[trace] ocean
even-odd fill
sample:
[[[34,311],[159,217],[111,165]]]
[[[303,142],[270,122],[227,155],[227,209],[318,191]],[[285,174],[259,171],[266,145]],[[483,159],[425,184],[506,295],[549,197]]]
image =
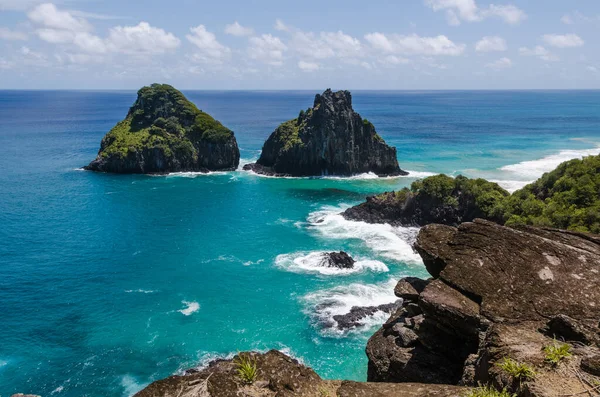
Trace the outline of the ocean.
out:
[[[269,178],[242,171],[201,174],[185,173],[163,176],[97,174],[80,170],[96,156],[102,136],[126,114],[136,95],[134,91],[0,91],[0,386],[0,396],[21,392],[52,396],[130,396],[152,381],[249,349],[279,349],[303,361],[323,377],[365,380],[367,360],[364,351],[368,338],[387,317],[381,312],[367,319],[362,326],[349,332],[327,327],[334,315],[348,312],[352,306],[377,305],[394,301],[393,288],[400,276],[428,276],[418,255],[410,248],[418,230],[346,221],[339,214],[344,208],[362,202],[367,195],[403,188],[418,178],[437,173],[488,178],[513,191],[568,159],[600,153],[600,91],[358,91],[353,93],[354,109],[370,120],[387,143],[397,147],[400,167],[411,172],[408,177],[378,178],[368,174],[349,178]],[[188,98],[234,131],[241,149],[242,165],[258,158],[262,144],[279,123],[296,117],[299,111],[312,105],[315,91],[250,92],[188,91]],[[359,261],[354,271],[335,271],[318,267],[318,252],[345,250]]]

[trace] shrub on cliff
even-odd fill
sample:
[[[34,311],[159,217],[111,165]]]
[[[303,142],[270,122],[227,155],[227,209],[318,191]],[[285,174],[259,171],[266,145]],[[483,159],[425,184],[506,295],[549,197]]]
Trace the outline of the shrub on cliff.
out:
[[[545,174],[535,182],[516,192],[506,200],[504,216],[507,225],[524,224],[539,226],[547,226],[585,232],[600,233],[600,156],[592,156],[582,159],[576,159],[561,164],[553,171]]]

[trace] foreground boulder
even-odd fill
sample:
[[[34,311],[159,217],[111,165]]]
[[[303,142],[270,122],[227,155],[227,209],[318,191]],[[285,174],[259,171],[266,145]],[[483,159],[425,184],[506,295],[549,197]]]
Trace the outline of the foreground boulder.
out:
[[[182,93],[168,85],[155,84],[139,90],[137,100],[130,109],[125,119],[117,124],[102,140],[97,158],[84,168],[88,170],[115,173],[163,173],[187,171],[200,172],[234,170],[238,167],[240,155],[238,146],[233,132],[188,101]]]
[[[399,167],[396,155],[396,149],[387,145],[377,133],[373,125],[353,110],[351,94],[347,91],[332,92],[329,88],[321,95],[316,95],[313,107],[299,113],[299,117],[281,124],[271,135],[264,144],[260,158],[255,164],[248,164],[243,168],[262,174],[280,176],[317,176],[330,175],[349,176],[357,174],[372,172],[380,176],[407,175]]]
[[[195,371],[183,376],[173,376],[153,383],[135,395],[135,397],[219,397],[264,396],[331,397],[335,396],[346,397],[368,396],[373,397],[385,396],[404,397],[461,397],[466,389],[454,386],[437,386],[417,384],[373,384],[343,381],[332,381],[322,380],[314,371],[275,349],[266,353],[242,353],[231,360],[219,360],[212,363],[206,368],[200,371]],[[257,377],[251,382],[243,381],[238,371],[239,367],[237,363],[241,355],[257,368]]]
[[[388,192],[367,198],[366,202],[348,209],[342,214],[346,219],[374,223],[387,223],[398,226],[422,226],[433,223],[456,226],[463,222],[468,222],[478,218],[483,218],[497,222],[502,223],[503,202],[510,194],[497,184],[481,179],[470,179],[460,175],[454,178],[444,175],[436,175],[415,182],[411,185],[411,189],[406,188],[396,192]]]
[[[369,359],[367,380],[382,382],[421,382],[471,385],[488,384],[521,396],[541,396],[574,395],[593,388],[600,379],[595,371],[600,344],[600,237],[582,233],[530,227],[508,228],[482,219],[455,227],[432,225],[422,228],[415,245],[433,279],[417,282],[413,279],[401,280],[395,291],[404,299],[403,305],[369,341],[366,350]],[[500,366],[507,359],[532,369],[535,374],[530,378],[520,379]],[[569,354],[554,364],[550,363],[545,349],[565,344]]]

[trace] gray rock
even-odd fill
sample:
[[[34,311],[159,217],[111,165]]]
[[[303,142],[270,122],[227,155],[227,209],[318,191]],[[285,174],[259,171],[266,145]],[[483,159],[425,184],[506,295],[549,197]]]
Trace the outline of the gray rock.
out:
[[[376,132],[374,126],[353,110],[351,93],[347,91],[333,92],[329,89],[320,95],[316,95],[313,107],[300,113],[298,118],[281,124],[271,135],[264,144],[261,155],[256,164],[245,165],[244,169],[252,170],[258,173],[270,175],[308,176],[337,175],[344,176],[372,172],[380,176],[407,175],[399,168],[395,148],[388,146]]]

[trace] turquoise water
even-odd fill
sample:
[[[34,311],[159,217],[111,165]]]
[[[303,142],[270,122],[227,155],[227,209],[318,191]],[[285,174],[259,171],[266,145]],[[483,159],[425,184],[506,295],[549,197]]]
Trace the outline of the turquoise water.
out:
[[[282,179],[261,177],[241,171],[204,175],[184,174],[162,177],[93,174],[77,170],[95,157],[101,137],[124,115],[136,96],[134,92],[46,92],[0,91],[0,303],[0,396],[22,391],[57,396],[128,396],[152,381],[245,349],[282,349],[310,365],[324,378],[366,379],[365,342],[385,316],[380,314],[367,320],[363,327],[346,333],[323,327],[334,314],[346,312],[351,306],[393,302],[393,281],[404,275],[425,276],[424,268],[410,246],[417,230],[348,222],[336,214],[345,207],[362,201],[366,195],[407,186],[415,177],[440,172],[488,177],[514,189],[568,158],[600,152],[600,91],[518,92],[354,92],[354,108],[373,123],[388,143],[397,146],[401,168],[413,171],[413,177],[374,180],[368,175],[353,179]],[[245,161],[257,158],[263,141],[278,124],[312,104],[313,92],[186,92],[189,98],[235,131]],[[344,249],[360,260],[357,272],[331,274],[314,264],[314,251]]]

